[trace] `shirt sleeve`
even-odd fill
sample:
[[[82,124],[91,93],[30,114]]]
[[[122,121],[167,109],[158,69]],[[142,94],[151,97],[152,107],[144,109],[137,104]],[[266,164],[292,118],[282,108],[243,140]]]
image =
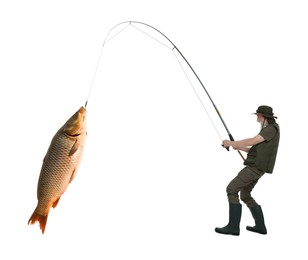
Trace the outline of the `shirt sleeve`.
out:
[[[276,128],[270,125],[266,127],[260,132],[260,135],[267,141],[269,141],[274,138],[274,137],[276,133]]]

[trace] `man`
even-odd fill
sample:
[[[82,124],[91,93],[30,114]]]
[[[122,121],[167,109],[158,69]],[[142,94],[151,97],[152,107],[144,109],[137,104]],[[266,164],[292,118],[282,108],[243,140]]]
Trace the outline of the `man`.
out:
[[[263,234],[267,234],[267,230],[264,221],[263,213],[261,207],[251,196],[251,192],[261,177],[266,173],[272,173],[274,168],[279,143],[280,133],[279,126],[276,122],[276,118],[271,107],[263,105],[258,107],[258,108],[254,114],[257,115],[257,121],[261,126],[261,131],[254,137],[237,141],[223,140],[223,147],[232,147],[233,149],[248,152],[247,157],[244,162],[245,167],[241,170],[235,178],[231,181],[227,187],[227,193],[229,205],[229,223],[224,227],[215,229],[216,233],[224,234],[239,235],[240,231],[240,224],[242,209],[238,195],[240,192],[240,198],[248,207],[255,221],[255,226],[246,226],[247,230]]]

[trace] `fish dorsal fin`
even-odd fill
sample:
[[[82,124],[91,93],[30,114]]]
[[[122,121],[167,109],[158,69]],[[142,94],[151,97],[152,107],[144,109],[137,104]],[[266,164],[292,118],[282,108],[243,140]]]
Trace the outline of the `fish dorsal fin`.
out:
[[[69,156],[72,156],[78,149],[80,144],[78,140],[77,138],[69,153]]]

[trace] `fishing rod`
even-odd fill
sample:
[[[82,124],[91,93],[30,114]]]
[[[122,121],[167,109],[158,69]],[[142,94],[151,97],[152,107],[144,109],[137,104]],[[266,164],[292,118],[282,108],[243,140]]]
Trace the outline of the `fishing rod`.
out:
[[[103,48],[106,42],[107,42],[109,35],[113,29],[119,26],[124,24],[128,24],[128,25],[114,36],[112,38],[114,37],[122,31],[128,26],[134,24],[139,24],[150,28],[154,30],[164,37],[166,39],[167,39],[172,46],[172,50],[176,50],[180,55],[191,70],[201,85],[203,89],[207,95],[214,108],[220,119],[231,141],[234,141],[234,139],[226,124],[217,107],[201,80],[191,65],[186,58],[173,42],[169,39],[166,35],[156,28],[146,23],[137,21],[127,21],[119,23],[112,28],[107,35],[103,44]],[[98,65],[102,55],[102,50],[99,57],[98,63],[96,67],[94,77],[95,77],[98,67]],[[237,151],[244,161],[245,159],[242,154],[238,149]],[[93,84],[94,78],[93,78],[90,90],[90,92]],[[225,147],[228,151],[229,151],[229,147]],[[85,106],[87,105],[88,99],[87,100]],[[134,26],[134,27],[138,29],[138,28]],[[224,148],[223,144],[222,145]]]

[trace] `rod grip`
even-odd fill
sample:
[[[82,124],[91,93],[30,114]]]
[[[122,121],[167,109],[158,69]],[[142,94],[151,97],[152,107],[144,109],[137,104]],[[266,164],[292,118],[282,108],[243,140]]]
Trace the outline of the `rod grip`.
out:
[[[229,147],[225,147],[223,146],[225,145],[221,144],[222,147],[226,149],[228,150],[226,151],[229,151]]]
[[[230,141],[234,141],[234,139],[231,133],[228,134],[229,136]],[[228,151],[229,151],[229,147],[224,147],[222,143],[222,147],[226,148],[227,150]]]
[[[241,152],[238,150],[238,152],[242,159],[245,161],[245,159]],[[232,135],[230,134],[228,134],[229,136],[230,141],[234,141],[234,139]],[[227,147],[226,148],[229,152],[229,147]],[[222,145],[223,147],[223,144]]]

